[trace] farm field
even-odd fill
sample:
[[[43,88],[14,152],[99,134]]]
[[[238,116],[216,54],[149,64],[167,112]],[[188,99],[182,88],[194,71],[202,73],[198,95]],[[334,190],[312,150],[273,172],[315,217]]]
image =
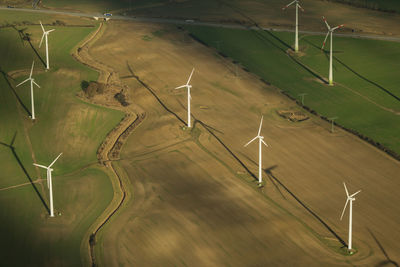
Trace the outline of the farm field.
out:
[[[325,84],[328,75],[329,61],[329,52],[323,53],[320,49],[324,36],[302,36],[300,43],[302,52],[300,56],[289,56],[287,52],[293,39],[293,33],[285,33],[262,31],[249,31],[204,27],[191,26],[185,28],[204,43],[219,50],[223,54],[239,62],[249,70],[294,98],[300,99],[299,94],[305,93],[305,104],[327,118],[338,117],[337,122],[347,128],[354,129],[363,134],[384,145],[395,152],[400,153],[400,141],[398,135],[400,131],[400,91],[397,85],[397,74],[392,70],[398,68],[400,44],[392,42],[334,37],[334,80],[337,84],[332,87]]]
[[[87,12],[92,12],[120,14],[136,16],[190,19],[206,21],[252,24],[256,23],[260,26],[287,29],[294,29],[294,7],[282,12],[281,8],[287,3],[281,0],[237,0],[233,1],[219,0],[190,0],[180,1],[158,0],[128,0],[110,1],[104,0],[100,1],[88,0],[82,1],[74,0],[68,1],[64,0],[50,1],[42,1],[43,8],[60,9]],[[333,1],[309,0],[302,0],[302,5],[306,11],[300,13],[300,30],[320,31],[326,29],[320,17],[325,16],[337,24],[345,23],[348,28],[344,30],[350,33],[352,29],[358,34],[372,34],[400,36],[399,20],[400,14],[386,13],[368,9],[355,7]],[[384,7],[388,6],[392,7],[399,4],[393,4],[388,0],[378,2]]]
[[[14,16],[13,22],[19,23],[23,20],[37,23],[41,18],[46,29],[56,29],[49,37],[50,71],[44,71],[45,50],[43,46],[38,48],[42,32],[39,25],[30,25],[2,28],[0,32],[1,69],[0,86],[0,117],[1,121],[0,134],[0,167],[2,171],[0,177],[0,207],[1,265],[10,266],[79,266],[87,255],[87,243],[82,251],[81,246],[88,229],[109,204],[113,197],[113,191],[108,172],[97,165],[96,151],[108,132],[119,123],[123,116],[121,112],[91,105],[80,100],[75,96],[81,89],[81,82],[96,80],[99,74],[74,60],[71,54],[75,46],[96,29],[97,25],[90,27],[70,27],[50,26],[57,18],[72,24],[89,25],[88,21],[77,19],[41,16],[29,14],[25,16]],[[33,162],[48,166],[61,151],[63,154],[54,167],[53,178],[54,203],[56,218],[48,218],[49,202],[45,171],[34,167]],[[36,60],[33,76],[41,88],[34,87],[36,121],[32,122],[29,117],[31,110],[29,82],[17,88],[15,86],[29,76],[32,60]],[[31,35],[31,46],[28,41],[21,40],[18,29]],[[2,19],[1,23],[5,23],[12,15],[1,10]]]
[[[398,1],[394,0],[342,0],[333,0],[333,1],[341,3],[349,4],[358,7],[362,7],[376,10],[380,10],[399,13],[400,11],[400,5]]]
[[[261,265],[267,261],[272,265],[296,263],[302,265],[376,265],[391,260],[398,262],[400,248],[396,241],[400,236],[397,227],[400,211],[396,203],[400,201],[398,194],[400,164],[382,152],[340,129],[330,134],[330,124],[310,114],[310,120],[294,124],[277,115],[278,110],[300,111],[299,107],[276,89],[261,82],[255,75],[239,70],[228,60],[216,54],[215,50],[198,43],[173,27],[138,23],[110,22],[108,29],[90,50],[91,57],[113,68],[130,88],[130,97],[140,109],[145,111],[147,117],[133,132],[124,146],[118,165],[129,179],[128,189],[134,197],[126,202],[116,216],[98,235],[102,245],[96,246],[96,256],[107,266],[132,265],[217,265],[234,265],[242,263]],[[342,242],[347,242],[347,214],[343,221],[338,220],[345,201],[344,180],[351,191],[362,190],[354,207],[354,245],[359,252],[351,257],[342,255]],[[263,134],[270,147],[263,151],[266,183],[263,189],[257,189],[253,175],[257,173],[257,145],[242,146],[256,134],[261,115],[264,115]],[[186,81],[192,67],[196,68],[192,84],[192,114],[197,121],[192,131],[182,128],[186,120],[186,92],[172,89]],[[144,83],[150,86],[150,90],[142,86],[132,75],[131,70]]]
[[[300,39],[300,56],[290,55],[293,33],[270,31],[246,31],[217,28],[218,23],[235,23],[285,29],[293,28],[294,8],[281,13],[282,0],[200,1],[196,0],[160,1],[59,0],[45,1],[41,7],[60,10],[199,20],[217,22],[214,28],[194,26],[177,27],[169,25],[111,20],[100,24],[92,19],[25,13],[9,10],[0,12],[0,188],[0,266],[265,266],[370,266],[399,265],[400,181],[400,163],[380,150],[338,127],[332,133],[330,123],[304,110],[285,93],[300,101],[300,94],[305,93],[305,105],[328,117],[339,117],[335,122],[356,130],[395,151],[400,153],[400,95],[395,70],[399,68],[399,43],[335,37],[334,88],[325,84],[328,68],[328,54],[319,49],[324,36],[302,35]],[[301,2],[307,12],[301,14],[301,30],[326,31],[320,15],[326,15],[331,25],[346,22],[345,32],[400,36],[397,14],[382,13],[327,1],[305,0]],[[349,211],[339,220],[345,199],[344,181],[351,193],[361,189],[353,208],[353,244],[356,253],[350,257],[346,252]],[[53,181],[56,218],[49,218],[49,202],[45,171],[35,167],[31,163],[49,164],[60,152],[64,153],[54,166]],[[261,115],[263,119],[262,134],[269,146],[263,148],[263,187],[257,186],[258,152],[256,143],[243,147],[257,132]],[[34,88],[37,121],[32,122],[29,117],[31,108],[29,84],[14,87],[29,75],[32,58],[35,62],[34,79],[42,88]],[[107,85],[104,93],[92,98],[91,105],[81,98],[84,84],[96,80]],[[187,95],[185,89],[173,89],[187,81],[191,68],[195,68],[191,89],[193,129],[187,129]],[[41,36],[40,19],[47,29],[56,29],[49,36],[51,71],[44,70],[45,47],[38,48]],[[307,118],[300,122],[293,122],[281,116],[281,112]],[[87,47],[82,45],[95,31],[97,35]],[[76,60],[70,55],[79,48]],[[27,32],[31,42],[21,38]]]

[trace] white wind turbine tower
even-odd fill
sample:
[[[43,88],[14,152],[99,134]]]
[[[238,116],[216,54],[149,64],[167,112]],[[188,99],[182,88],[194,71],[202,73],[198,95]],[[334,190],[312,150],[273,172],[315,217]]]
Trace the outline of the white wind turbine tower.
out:
[[[344,26],[344,24],[337,26],[333,28],[330,27],[325,18],[324,16],[323,19],[328,29],[328,31],[324,41],[321,49],[325,48],[324,47],[329,34],[330,34],[330,56],[329,75],[329,85],[333,86],[333,71],[332,67],[333,67],[332,55],[333,51],[333,31],[339,28],[345,27]]]
[[[40,24],[43,31],[43,34],[39,45],[39,49],[41,47],[43,40],[43,38],[45,38],[46,46],[46,69],[49,69],[49,63],[48,46],[48,37],[49,33],[55,30],[56,29],[48,30],[50,31],[45,31],[45,30],[40,20]]]
[[[249,145],[251,143],[258,138],[259,140],[259,178],[259,185],[261,185],[262,181],[262,144],[263,144],[268,147],[268,145],[263,141],[264,137],[262,136],[260,136],[262,125],[263,120],[263,116],[262,116],[260,124],[258,133],[256,137],[251,140],[246,144],[244,145],[245,147]]]
[[[52,180],[52,173],[53,169],[51,168],[53,165],[58,159],[62,154],[61,152],[54,161],[48,166],[41,165],[34,163],[35,166],[43,168],[47,170],[47,184],[49,189],[50,207],[50,217],[54,217],[53,199]]]
[[[191,97],[190,90],[192,87],[193,86],[189,84],[192,76],[195,69],[193,68],[188,80],[186,84],[175,88],[176,89],[178,89],[186,87],[187,89],[188,95],[187,93],[188,101],[188,118],[187,127],[190,128],[191,126],[191,118],[190,105]]]
[[[300,0],[295,0],[293,1],[281,9],[284,10],[290,6],[290,5],[295,4],[296,8],[296,20],[295,37],[295,52],[298,52],[298,8],[300,8],[304,13],[304,9],[300,6],[299,1]]]
[[[342,219],[348,203],[350,202],[349,211],[349,224],[348,243],[348,250],[351,250],[352,248],[352,205],[354,200],[355,202],[355,197],[353,197],[362,191],[360,190],[355,193],[351,195],[349,195],[347,188],[344,182],[343,182],[347,197],[347,199],[340,219],[341,221]]]
[[[33,86],[34,84],[38,87],[40,88],[40,86],[36,83],[32,77],[34,65],[34,61],[33,61],[29,78],[25,80],[16,86],[17,87],[23,84],[28,81],[30,81],[31,89],[31,110],[32,114],[31,119],[34,120],[35,120],[34,102],[33,90]]]

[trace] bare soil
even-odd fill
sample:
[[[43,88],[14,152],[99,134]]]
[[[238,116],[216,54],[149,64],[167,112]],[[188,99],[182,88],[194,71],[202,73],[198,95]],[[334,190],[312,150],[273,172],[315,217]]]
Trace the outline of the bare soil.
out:
[[[119,77],[133,76],[121,80],[131,101],[136,104],[129,108],[143,110],[147,117],[131,134],[123,148],[120,163],[129,178],[128,189],[134,195],[103,232],[98,254],[103,256],[102,261],[104,266],[128,265],[133,266],[219,266],[232,265],[239,266],[292,265],[301,266],[352,265],[373,266],[391,261],[400,262],[399,228],[400,214],[400,179],[400,164],[382,152],[352,135],[339,129],[330,134],[330,124],[310,114],[310,120],[295,124],[279,116],[275,111],[295,108],[295,104],[276,89],[265,85],[255,76],[240,69],[238,79],[233,76],[234,65],[211,50],[188,38],[182,38],[182,32],[168,26],[133,23],[111,22],[102,36],[88,52],[93,59],[112,68]],[[339,217],[346,199],[342,181],[347,183],[350,193],[362,189],[353,208],[353,243],[358,252],[351,257],[341,254],[342,241],[347,243],[348,212],[341,222]],[[265,117],[262,132],[269,147],[263,150],[265,186],[259,189],[256,184],[258,154],[257,145],[242,146],[257,134],[261,114]],[[196,68],[192,81],[192,115],[197,120],[192,130],[185,128],[186,116],[186,91],[172,89],[185,83],[192,67]],[[163,34],[153,35],[161,30]]]

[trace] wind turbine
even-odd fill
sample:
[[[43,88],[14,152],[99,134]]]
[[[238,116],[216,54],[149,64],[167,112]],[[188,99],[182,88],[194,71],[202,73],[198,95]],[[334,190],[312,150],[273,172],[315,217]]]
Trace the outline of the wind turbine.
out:
[[[49,64],[48,47],[48,37],[49,33],[55,30],[55,29],[50,30],[46,31],[45,30],[40,20],[40,24],[43,31],[43,34],[39,45],[39,49],[41,47],[43,40],[43,38],[45,38],[46,46],[46,69],[49,69]]]
[[[260,124],[258,133],[256,137],[251,140],[246,144],[243,146],[245,147],[249,145],[251,143],[258,138],[259,140],[259,178],[259,185],[261,185],[262,181],[262,144],[263,144],[267,147],[269,146],[263,141],[264,137],[262,136],[260,136],[262,125],[263,120],[263,116],[262,116]]]
[[[53,165],[58,159],[62,154],[61,152],[54,161],[48,166],[41,165],[34,163],[32,164],[35,165],[35,166],[43,168],[47,170],[47,184],[49,189],[50,207],[50,217],[54,217],[53,199],[52,180],[52,173],[53,169],[51,168]]]
[[[33,61],[29,78],[25,80],[16,86],[17,87],[23,84],[28,81],[30,81],[31,89],[31,104],[32,114],[31,119],[34,120],[35,120],[34,102],[33,89],[33,85],[35,84],[36,86],[40,88],[40,86],[36,83],[32,77],[34,65],[34,61]]]
[[[355,193],[351,195],[349,195],[347,188],[345,183],[343,182],[347,197],[347,199],[341,216],[340,220],[342,220],[345,210],[347,206],[348,202],[350,202],[349,213],[349,224],[348,243],[348,250],[351,250],[352,248],[352,204],[354,200],[355,202],[355,197],[353,197],[362,191],[360,190]]]
[[[281,9],[284,10],[290,6],[290,5],[295,4],[296,6],[296,20],[295,37],[295,51],[297,54],[298,50],[298,8],[300,8],[304,13],[304,9],[300,6],[299,1],[300,0],[295,0],[293,1]]]
[[[329,75],[329,85],[333,86],[333,69],[332,71],[333,63],[332,59],[333,47],[333,31],[340,28],[344,27],[344,24],[331,28],[327,22],[327,21],[324,16],[323,19],[327,27],[328,31],[327,33],[321,49],[325,48],[324,47],[329,34],[330,34],[330,56]]]
[[[192,76],[195,69],[193,68],[188,80],[186,84],[175,88],[176,89],[184,88],[185,86],[187,89],[188,95],[188,120],[187,127],[190,128],[191,126],[190,104],[191,98],[190,90],[192,87],[193,86],[189,84]]]

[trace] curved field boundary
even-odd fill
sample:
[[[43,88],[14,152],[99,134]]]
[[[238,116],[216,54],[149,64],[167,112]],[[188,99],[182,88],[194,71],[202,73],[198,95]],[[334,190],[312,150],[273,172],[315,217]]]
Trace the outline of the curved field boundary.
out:
[[[96,244],[96,235],[110,220],[123,205],[128,195],[122,174],[119,174],[116,168],[112,165],[112,161],[119,159],[120,150],[129,135],[146,117],[146,112],[138,113],[138,114],[126,108],[95,102],[85,98],[81,98],[83,101],[113,109],[117,109],[125,112],[125,116],[119,124],[114,129],[110,131],[106,138],[99,147],[97,153],[98,162],[107,168],[110,174],[110,178],[114,192],[114,198],[106,209],[92,225],[86,234],[82,242],[81,247],[82,251],[87,249],[90,260],[92,266],[97,266],[94,248]],[[77,46],[76,51],[71,55],[79,62],[99,72],[99,76],[98,81],[109,84],[113,69],[92,59],[88,52],[91,45],[100,38],[104,30],[104,24],[100,23],[98,29],[87,39]],[[83,263],[88,263],[86,258]]]

